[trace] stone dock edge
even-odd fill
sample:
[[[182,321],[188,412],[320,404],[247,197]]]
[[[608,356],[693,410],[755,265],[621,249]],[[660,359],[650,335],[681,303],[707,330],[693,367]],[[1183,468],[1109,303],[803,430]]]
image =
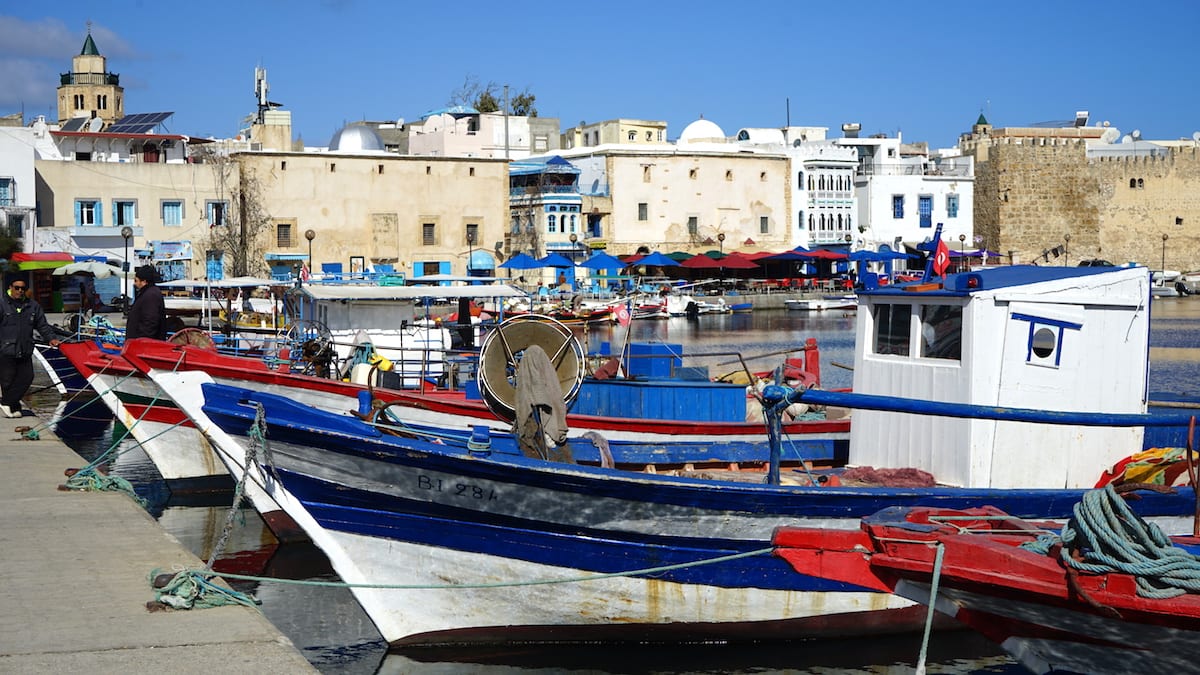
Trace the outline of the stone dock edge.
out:
[[[42,420],[28,411],[19,419],[0,418],[0,594],[0,673],[128,673],[132,672],[209,673],[294,673],[317,672],[297,649],[258,609],[236,605],[205,609],[149,611],[155,596],[147,577],[156,569],[201,568],[204,564],[161,526],[138,504],[125,494],[60,490],[66,468],[84,466],[82,458],[41,425]],[[20,429],[32,426],[40,439],[28,441]]]

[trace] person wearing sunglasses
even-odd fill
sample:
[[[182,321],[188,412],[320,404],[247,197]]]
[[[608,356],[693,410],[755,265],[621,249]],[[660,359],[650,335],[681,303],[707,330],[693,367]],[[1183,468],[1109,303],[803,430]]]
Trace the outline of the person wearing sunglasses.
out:
[[[60,343],[53,328],[49,323],[40,305],[30,297],[28,282],[20,277],[10,281],[7,292],[0,296],[0,413],[9,418],[18,418],[23,416],[21,401],[32,383],[34,375],[32,358],[34,347],[34,330],[53,347],[57,347]]]

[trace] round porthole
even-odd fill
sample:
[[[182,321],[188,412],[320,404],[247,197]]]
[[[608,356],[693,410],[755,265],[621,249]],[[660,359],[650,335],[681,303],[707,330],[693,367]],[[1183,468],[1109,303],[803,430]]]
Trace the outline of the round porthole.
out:
[[[1039,358],[1044,359],[1048,357],[1054,352],[1057,341],[1055,332],[1048,328],[1043,327],[1036,330],[1032,338],[1032,352]]]

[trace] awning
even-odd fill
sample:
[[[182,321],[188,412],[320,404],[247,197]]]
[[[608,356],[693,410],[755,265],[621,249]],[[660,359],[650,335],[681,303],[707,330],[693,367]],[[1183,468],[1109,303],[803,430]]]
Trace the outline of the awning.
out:
[[[268,261],[280,260],[281,261],[308,261],[308,254],[304,253],[266,253],[264,257]]]
[[[74,257],[71,253],[59,252],[43,252],[39,253],[13,253],[10,259],[10,266],[20,271],[27,271],[41,269],[54,269],[74,262]]]

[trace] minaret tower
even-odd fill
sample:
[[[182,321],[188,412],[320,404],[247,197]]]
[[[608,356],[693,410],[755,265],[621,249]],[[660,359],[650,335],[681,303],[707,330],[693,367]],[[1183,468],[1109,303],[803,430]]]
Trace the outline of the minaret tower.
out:
[[[119,84],[119,74],[106,72],[106,58],[100,54],[90,32],[91,24],[89,20],[87,36],[80,53],[72,59],[72,72],[61,74],[58,90],[58,123],[62,124],[72,118],[81,117],[98,117],[106,125],[124,116],[123,103],[123,89]]]

